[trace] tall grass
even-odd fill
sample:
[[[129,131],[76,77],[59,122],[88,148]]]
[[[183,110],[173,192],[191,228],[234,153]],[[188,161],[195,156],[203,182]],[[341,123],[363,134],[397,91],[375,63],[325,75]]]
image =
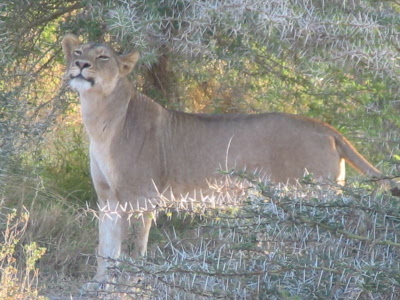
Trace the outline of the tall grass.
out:
[[[44,293],[49,290],[60,289],[57,285],[62,281],[70,287],[70,292],[77,291],[82,283],[90,277],[95,267],[95,249],[97,242],[97,234],[96,221],[93,215],[87,213],[87,208],[95,198],[89,174],[87,152],[84,133],[79,126],[67,126],[66,128],[55,130],[48,135],[47,146],[37,151],[24,154],[16,166],[0,172],[0,196],[2,200],[0,204],[1,224],[6,224],[5,219],[8,211],[15,210],[19,216],[25,212],[29,215],[24,230],[20,232],[13,256],[15,260],[15,276],[22,276],[25,270],[23,261],[26,255],[23,249],[24,245],[30,245],[34,243],[40,248],[46,248],[46,251],[35,264],[41,272],[36,274],[41,283]],[[6,229],[0,226],[2,231]]]
[[[82,205],[70,198],[66,197],[58,191],[44,185],[43,178],[37,175],[3,174],[0,178],[1,193],[3,200],[0,206],[0,212],[4,215],[6,210],[15,209],[19,213],[26,211],[30,213],[27,227],[20,236],[20,243],[25,244],[36,243],[47,250],[38,263],[43,275],[47,277],[51,274],[56,274],[61,277],[87,277],[94,264],[94,251],[97,240],[96,222],[94,216],[86,213],[87,206]],[[19,259],[24,256],[18,251]]]

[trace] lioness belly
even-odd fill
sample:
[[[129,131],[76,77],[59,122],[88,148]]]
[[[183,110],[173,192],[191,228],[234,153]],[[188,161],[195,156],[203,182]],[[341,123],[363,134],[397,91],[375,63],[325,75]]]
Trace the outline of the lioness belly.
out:
[[[254,138],[236,133],[232,133],[231,137],[227,136],[219,139],[219,143],[215,145],[208,143],[208,149],[203,149],[200,142],[196,150],[197,155],[182,155],[171,163],[171,167],[168,172],[168,185],[179,194],[184,194],[194,190],[209,191],[211,182],[221,182],[224,178],[223,173],[229,173],[233,170],[248,172],[275,183],[287,183],[294,184],[306,174],[312,174],[316,180],[329,180],[333,181],[344,180],[344,162],[336,149],[334,137],[311,132],[306,135],[297,133],[295,129],[290,131],[276,129],[273,135],[266,129]],[[181,157],[185,158],[183,167]]]

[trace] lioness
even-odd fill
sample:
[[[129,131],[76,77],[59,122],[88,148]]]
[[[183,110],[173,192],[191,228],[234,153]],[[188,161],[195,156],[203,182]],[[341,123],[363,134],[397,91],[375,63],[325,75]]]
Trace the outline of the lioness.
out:
[[[107,269],[106,258],[117,258],[120,254],[124,232],[128,222],[124,212],[127,204],[134,208],[145,208],[149,200],[159,197],[158,191],[169,190],[174,197],[201,190],[204,196],[209,191],[208,180],[219,177],[217,170],[222,166],[231,169],[261,170],[275,183],[294,183],[308,171],[316,178],[336,180],[339,184],[345,181],[345,161],[362,173],[371,176],[378,177],[382,174],[362,156],[355,149],[345,137],[328,124],[302,116],[280,113],[220,115],[192,114],[167,110],[147,97],[135,91],[127,76],[133,69],[139,57],[138,52],[118,56],[107,44],[81,43],[75,35],[66,35],[62,41],[62,46],[67,62],[67,76],[70,86],[79,93],[83,119],[90,141],[91,174],[98,197],[100,210],[99,231],[98,266],[95,281],[106,281]],[[135,255],[145,255],[153,215],[144,213],[142,218],[138,218],[135,225]]]

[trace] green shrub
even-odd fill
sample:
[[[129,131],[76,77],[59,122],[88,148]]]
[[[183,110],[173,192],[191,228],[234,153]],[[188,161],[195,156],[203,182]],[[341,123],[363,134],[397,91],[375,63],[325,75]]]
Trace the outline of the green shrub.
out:
[[[49,141],[46,147],[42,147],[40,155],[32,159],[32,163],[38,164],[35,167],[44,181],[45,186],[57,190],[59,194],[81,205],[85,205],[87,202],[94,204],[96,198],[90,175],[88,149],[88,145],[83,128],[75,125],[73,126],[66,124],[64,127],[55,129],[53,136],[49,136]]]

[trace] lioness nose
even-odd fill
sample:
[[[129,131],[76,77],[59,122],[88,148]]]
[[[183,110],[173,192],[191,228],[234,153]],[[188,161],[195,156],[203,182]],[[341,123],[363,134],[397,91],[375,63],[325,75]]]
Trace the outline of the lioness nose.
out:
[[[82,61],[78,60],[74,63],[82,70],[85,68],[88,68],[92,65],[88,62],[86,61]]]

